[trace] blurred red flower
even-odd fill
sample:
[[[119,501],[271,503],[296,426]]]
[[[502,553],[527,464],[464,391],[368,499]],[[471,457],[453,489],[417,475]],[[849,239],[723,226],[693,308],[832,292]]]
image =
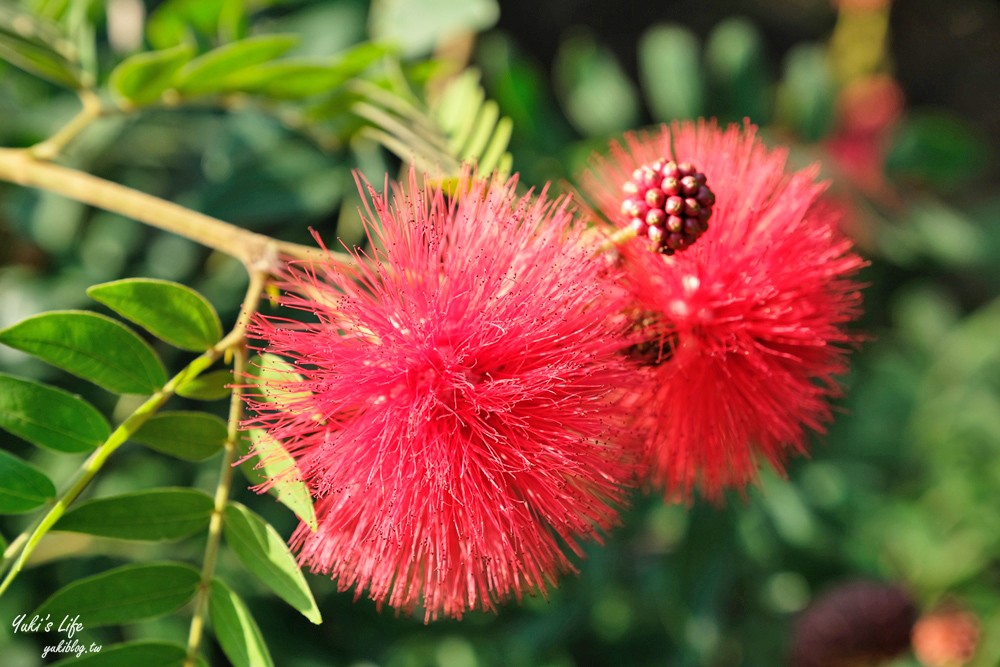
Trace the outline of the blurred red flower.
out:
[[[913,628],[912,639],[913,650],[919,661],[928,667],[961,667],[972,661],[975,656],[980,638],[980,623],[976,615],[962,607],[957,601],[950,600],[941,606],[921,617]]]
[[[582,244],[566,201],[516,196],[514,180],[489,184],[463,179],[452,198],[439,188],[421,188],[411,171],[408,186],[374,198],[366,219],[374,250],[352,271],[335,264],[291,264],[280,282],[283,305],[313,314],[317,322],[302,324],[275,317],[257,317],[250,330],[267,351],[291,359],[304,380],[275,380],[266,388],[271,402],[249,400],[258,413],[248,424],[264,428],[291,452],[316,499],[317,533],[302,524],[291,538],[303,564],[336,578],[340,589],[366,590],[373,600],[407,611],[423,604],[426,622],[442,615],[460,617],[469,609],[490,610],[507,596],[545,590],[559,573],[574,569],[564,549],[580,556],[580,543],[615,524],[623,486],[633,480],[636,457],[612,444],[625,420],[614,398],[634,374],[620,352],[624,344],[621,300],[602,281],[603,263],[590,260],[594,251]]]
[[[705,174],[716,199],[709,230],[689,248],[670,257],[651,252],[638,240],[621,246],[625,287],[632,295],[647,338],[649,384],[637,401],[645,416],[646,448],[652,468],[651,479],[669,492],[686,494],[696,487],[715,497],[727,486],[741,486],[753,479],[761,459],[780,469],[789,451],[805,452],[807,431],[820,431],[831,415],[829,399],[839,393],[835,376],[846,371],[845,357],[854,337],[844,328],[860,311],[860,286],[853,278],[863,263],[837,229],[837,215],[819,199],[826,186],[816,183],[816,168],[786,174],[786,150],[768,150],[757,138],[754,126],[719,128],[714,122],[678,123],[655,131],[627,134],[622,143],[612,143],[609,155],[596,157],[582,180],[582,188],[607,218],[624,227],[621,186],[632,178],[635,169],[663,158],[689,163]]]

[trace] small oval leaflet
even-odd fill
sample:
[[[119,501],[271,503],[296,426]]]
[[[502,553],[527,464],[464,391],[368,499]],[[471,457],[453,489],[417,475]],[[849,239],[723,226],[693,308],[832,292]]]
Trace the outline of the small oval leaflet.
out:
[[[186,398],[206,401],[219,400],[229,397],[232,391],[229,386],[233,381],[233,376],[231,371],[227,369],[221,369],[203,374],[191,380],[186,381],[178,385],[176,389],[177,395]]]
[[[222,337],[221,323],[215,310],[205,298],[190,288],[170,281],[151,279],[124,279],[90,287],[87,292],[90,297],[107,306],[123,317],[140,326],[162,340],[178,348],[199,352],[208,349]]]
[[[239,466],[249,481],[254,484],[270,484],[269,491],[275,495],[279,501],[291,510],[314,531],[318,529],[311,495],[306,484],[302,481],[294,458],[273,438],[263,430],[253,429],[247,432],[249,439],[241,438],[238,444],[240,455],[244,459]]]
[[[136,641],[102,647],[100,653],[90,653],[80,657],[72,656],[53,664],[52,667],[134,667],[138,665],[149,665],[157,667],[182,667],[186,658],[186,649],[178,644],[156,641]],[[204,660],[198,657],[195,663],[198,667],[206,667]]]
[[[235,74],[273,60],[282,55],[298,44],[300,40],[299,36],[287,34],[256,35],[224,45],[206,53],[186,64],[177,77],[177,90],[184,95],[212,94],[227,91],[229,78]]]
[[[192,411],[164,411],[150,418],[132,435],[131,439],[159,452],[182,459],[192,461],[201,461],[211,457],[221,450],[228,436],[225,422],[217,416],[202,412]]]
[[[171,48],[157,51],[138,53],[127,58],[116,66],[109,76],[109,86],[116,95],[136,106],[151,104],[157,102],[165,91],[172,87],[175,76],[182,66],[194,56],[194,49],[191,45],[183,44]]]
[[[213,510],[214,504],[212,497],[200,490],[181,488],[162,488],[96,499],[79,504],[72,509],[57,522],[53,529],[76,532],[121,539],[151,541],[163,541],[183,538],[207,527]]]
[[[242,504],[230,502],[225,509],[223,527],[226,540],[232,550],[247,569],[293,607],[298,610],[313,623],[319,624],[322,620],[315,601],[294,557],[290,552],[284,540],[270,524]]]
[[[37,357],[48,363],[115,393],[128,394],[151,394],[167,383],[166,371],[153,349],[132,330],[109,317],[86,311],[53,311],[27,318],[0,332],[0,342]]]
[[[0,450],[0,513],[13,514],[28,512],[44,504],[55,497],[56,493],[55,487],[46,475],[27,463],[3,450]]]
[[[57,388],[29,380],[0,373],[0,427],[38,446],[67,453],[79,453],[91,451],[106,440],[110,433],[110,427],[100,412],[89,403],[75,395]]]
[[[210,615],[213,631],[226,655],[235,667],[273,667],[274,664],[257,624],[242,599],[223,582],[217,578],[212,580],[209,601]]]
[[[78,615],[86,628],[108,625],[126,624],[171,613],[186,604],[193,596],[200,580],[200,572],[192,566],[175,563],[130,564],[75,581],[56,592],[33,613],[42,616],[49,615],[60,618],[64,615]]]

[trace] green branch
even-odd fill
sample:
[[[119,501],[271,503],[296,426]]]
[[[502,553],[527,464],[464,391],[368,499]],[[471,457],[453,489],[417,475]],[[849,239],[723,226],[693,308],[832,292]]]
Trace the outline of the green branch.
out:
[[[12,542],[11,546],[17,545],[21,550],[0,586],[0,596],[6,591],[42,539],[95,477],[109,457],[123,444],[136,433],[140,427],[162,407],[180,385],[195,378],[210,367],[216,360],[235,344],[234,340],[242,341],[242,329],[236,338],[231,334],[189,364],[149,398],[116,428],[104,443],[95,450],[82,465],[75,480],[57,499],[55,503],[36,525],[31,530],[21,534]],[[8,549],[7,558],[13,558],[16,550]]]

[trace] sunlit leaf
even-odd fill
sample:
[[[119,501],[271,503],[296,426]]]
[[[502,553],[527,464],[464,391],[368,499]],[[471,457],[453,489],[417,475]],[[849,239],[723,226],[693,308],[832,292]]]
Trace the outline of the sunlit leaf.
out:
[[[634,86],[610,50],[586,32],[570,36],[560,45],[555,62],[555,82],[568,118],[582,133],[592,136],[603,136],[633,127],[639,120],[639,102]]]
[[[295,559],[288,549],[285,542],[273,527],[246,507],[238,503],[231,503],[225,508],[224,521],[224,533],[227,543],[247,569],[293,607],[314,623],[319,624],[322,620],[314,599]]]
[[[205,37],[213,35],[218,27],[226,0],[167,0],[156,7],[146,23],[146,33],[151,44],[158,49],[165,49],[185,42],[192,43],[198,42],[198,35]]]
[[[404,54],[410,56],[428,53],[443,40],[459,34],[478,32],[493,27],[501,14],[496,0],[384,0],[372,5],[370,21],[371,33],[376,39],[400,45]]]
[[[200,351],[208,349],[222,337],[222,327],[216,311],[206,299],[195,291],[181,284],[162,280],[131,278],[89,287],[87,292],[90,297],[107,306],[125,318],[141,326],[159,338],[181,349]]]
[[[285,59],[262,64],[227,77],[225,84],[228,90],[247,92],[282,99],[299,99],[329,93],[385,56],[390,49],[379,44],[363,43],[336,57],[325,59]]]
[[[58,28],[37,16],[16,10],[12,6],[0,6],[0,58],[30,73],[71,88],[82,88],[81,73],[78,66],[66,53],[73,48],[67,38],[59,32]]]
[[[76,453],[90,451],[106,440],[110,433],[110,427],[99,411],[87,402],[75,395],[54,387],[0,373],[0,427],[36,445],[68,453]]]
[[[289,362],[279,356],[269,353],[265,353],[251,358],[248,368],[250,383],[249,392],[254,394],[263,400],[282,405],[310,395],[309,391],[293,392],[280,392],[274,389],[274,384],[298,383],[304,381],[303,377],[296,372],[296,368]]]
[[[638,52],[640,81],[654,119],[661,121],[696,117],[702,114],[704,103],[704,87],[700,61],[700,49],[697,37],[685,27],[669,24],[661,24],[648,29],[640,38]]]
[[[54,526],[54,530],[64,530],[120,539],[154,541],[181,539],[208,526],[214,505],[212,497],[200,490],[180,488],[165,488],[130,493],[87,501],[76,506],[66,513]]]
[[[188,602],[193,596],[200,580],[200,571],[188,565],[169,563],[130,564],[75,581],[56,592],[33,613],[42,616],[48,614],[56,618],[79,616],[79,622],[87,628],[109,625],[133,623],[140,620],[161,616],[176,610]]]
[[[56,493],[54,485],[44,474],[20,459],[0,449],[0,513],[12,514],[28,512],[44,504],[55,497]]]
[[[53,365],[116,393],[150,394],[166,384],[166,372],[152,348],[130,329],[108,317],[85,311],[53,311],[28,318],[0,332],[0,342],[37,357]]]
[[[272,60],[285,53],[298,43],[299,39],[296,35],[260,35],[224,45],[200,56],[186,65],[177,78],[177,90],[183,94],[194,95],[218,92],[227,89],[226,82],[228,77]]]
[[[227,429],[225,421],[214,415],[195,411],[165,411],[153,416],[141,426],[131,439],[164,454],[191,461],[200,461],[211,457],[221,450],[227,438]]]
[[[266,486],[270,492],[274,493],[279,501],[291,510],[315,531],[317,526],[311,495],[306,484],[302,481],[294,459],[281,445],[264,431],[257,429],[252,429],[246,432],[253,445],[253,452],[250,456],[250,449],[246,440],[240,440],[240,454],[245,458],[241,463],[241,469],[252,483]]]
[[[362,101],[356,102],[353,108],[356,113],[370,123],[362,132],[406,160],[426,171],[440,174],[444,178],[457,175],[463,162],[476,163],[482,173],[495,170],[506,176],[511,159],[506,150],[513,130],[510,118],[500,117],[497,103],[486,98],[476,70],[467,70],[450,81],[440,93],[432,98],[427,106],[405,100],[396,95],[372,85],[356,84],[354,89],[361,95]]]
[[[274,663],[258,627],[249,610],[240,597],[218,578],[212,580],[209,601],[209,608],[213,632],[227,657],[235,667],[273,667]]]
[[[159,100],[164,91],[171,88],[176,74],[194,55],[194,48],[186,43],[165,50],[137,53],[127,58],[116,66],[109,76],[109,87],[116,95],[134,105],[141,105],[153,103]]]

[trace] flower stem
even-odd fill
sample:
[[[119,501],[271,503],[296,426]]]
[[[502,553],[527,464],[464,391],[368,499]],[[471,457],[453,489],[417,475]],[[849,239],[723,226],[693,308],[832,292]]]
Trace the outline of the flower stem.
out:
[[[637,230],[631,227],[624,227],[617,230],[605,239],[597,249],[596,253],[599,254],[609,251],[631,240],[637,236]]]
[[[82,465],[75,480],[57,499],[55,503],[36,525],[31,530],[21,534],[13,541],[5,554],[5,560],[13,559],[19,548],[20,552],[0,586],[0,596],[6,591],[42,539],[89,484],[110,456],[136,432],[149,418],[153,416],[174,393],[179,385],[198,376],[214,363],[223,353],[233,345],[232,338],[229,336],[194,360],[150,397],[115,429],[104,443],[95,450]]]
[[[90,90],[84,89],[79,91],[79,96],[82,106],[81,111],[51,137],[31,147],[28,151],[34,157],[41,160],[51,160],[60,154],[64,147],[95,120],[103,114],[104,110],[97,94]]]
[[[185,667],[195,667],[204,628],[204,621],[222,535],[224,512],[229,500],[239,435],[239,427],[242,417],[242,387],[238,384],[233,387],[229,412],[227,436],[217,485],[214,498],[214,506],[210,521],[200,580],[194,603],[194,612],[189,630]],[[267,273],[252,270],[247,294],[240,312],[240,316],[231,336],[240,336],[230,347],[233,354],[233,376],[238,379],[246,371],[247,353],[243,335],[252,314],[256,311],[263,292]]]
[[[39,160],[31,150],[0,148],[0,179],[24,186],[38,188],[129,217],[144,223],[185,237],[205,246],[237,258],[248,267],[271,268],[278,255],[307,260],[336,260],[346,264],[354,264],[353,258],[347,254],[276,240],[156,197],[74,169]]]

